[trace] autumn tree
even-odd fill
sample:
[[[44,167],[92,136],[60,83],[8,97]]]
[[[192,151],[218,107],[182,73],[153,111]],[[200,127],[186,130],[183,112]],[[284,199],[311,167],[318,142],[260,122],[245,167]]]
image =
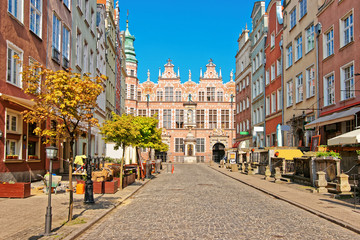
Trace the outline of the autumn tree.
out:
[[[107,120],[101,128],[101,132],[104,136],[105,142],[111,142],[115,143],[114,149],[123,148],[123,154],[120,165],[121,166],[120,175],[120,187],[122,187],[123,166],[124,162],[125,152],[125,148],[130,146],[138,148],[138,147],[151,148],[161,151],[167,151],[169,146],[162,142],[161,137],[162,130],[157,128],[158,120],[154,118],[129,115],[125,115],[120,116],[113,113],[113,117],[112,120]]]
[[[86,74],[82,75],[69,70],[65,71],[63,70],[53,71],[36,63],[26,67],[22,73],[23,91],[33,97],[32,100],[35,104],[33,108],[24,112],[24,118],[27,123],[36,123],[37,127],[33,132],[39,136],[43,136],[46,140],[43,144],[47,144],[64,139],[70,142],[69,183],[69,190],[70,195],[68,220],[71,221],[73,214],[73,190],[72,181],[73,149],[75,141],[88,125],[94,126],[98,126],[98,121],[91,112],[92,109],[97,107],[96,99],[104,89],[102,86],[106,78],[105,76],[97,77],[90,77]],[[51,120],[56,121],[56,128],[40,128]]]

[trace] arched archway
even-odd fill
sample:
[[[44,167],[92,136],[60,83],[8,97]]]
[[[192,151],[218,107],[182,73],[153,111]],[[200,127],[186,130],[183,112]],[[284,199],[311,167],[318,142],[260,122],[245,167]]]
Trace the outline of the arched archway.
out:
[[[212,151],[212,160],[216,162],[220,162],[220,161],[225,155],[225,145],[221,143],[217,143],[213,146]]]

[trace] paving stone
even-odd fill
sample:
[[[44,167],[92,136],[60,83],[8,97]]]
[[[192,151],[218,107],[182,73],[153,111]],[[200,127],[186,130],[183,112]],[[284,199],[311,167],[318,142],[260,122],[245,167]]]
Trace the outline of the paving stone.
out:
[[[85,232],[79,239],[359,239],[359,235],[289,204],[269,196],[221,174],[201,164],[184,165],[175,165],[175,174],[160,174],[145,186],[123,205]]]

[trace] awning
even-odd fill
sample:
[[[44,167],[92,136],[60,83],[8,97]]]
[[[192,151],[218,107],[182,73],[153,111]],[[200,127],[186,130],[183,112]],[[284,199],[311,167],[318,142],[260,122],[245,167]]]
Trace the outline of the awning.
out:
[[[332,146],[335,145],[354,144],[359,144],[360,142],[360,129],[359,129],[349,132],[343,134],[330,139],[328,139],[328,145]]]
[[[274,151],[275,153],[277,152],[279,153],[278,158],[284,158],[286,160],[293,160],[293,158],[299,158],[303,156],[304,154],[298,149],[278,149]]]
[[[1,93],[0,92],[0,97],[4,99],[4,100],[8,100],[15,103],[27,108],[32,108],[35,104],[34,102],[28,99],[16,97],[9,95]]]
[[[360,107],[354,107],[345,111],[333,113],[333,114],[322,117],[319,118],[313,121],[306,125],[305,124],[305,129],[307,129],[321,126],[328,125],[335,123],[346,121],[354,119],[355,114],[360,111]]]
[[[240,143],[240,141],[236,142],[235,142],[232,147],[233,148],[237,148]]]

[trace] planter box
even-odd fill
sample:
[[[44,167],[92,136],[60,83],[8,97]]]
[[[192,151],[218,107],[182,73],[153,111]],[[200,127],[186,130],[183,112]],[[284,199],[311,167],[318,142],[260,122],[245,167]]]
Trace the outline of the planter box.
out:
[[[22,198],[29,197],[30,195],[30,183],[19,182],[17,183],[11,184],[7,183],[3,184],[0,184],[0,197],[7,198]]]
[[[135,177],[136,179],[135,174],[136,173],[133,173],[127,176],[127,185],[129,185],[135,182]]]
[[[118,186],[119,184],[117,179],[116,179],[112,181],[109,181],[105,182],[105,188],[104,193],[107,194],[113,194],[117,192]]]
[[[124,176],[122,184],[122,188],[123,188],[127,187],[128,183],[127,182],[128,178],[127,180],[127,176]]]
[[[118,183],[117,187],[120,188],[120,178],[118,177],[114,177],[113,180],[115,181],[116,179]]]
[[[104,183],[103,181],[101,182],[93,182],[93,193],[98,194],[103,194],[104,192]]]

